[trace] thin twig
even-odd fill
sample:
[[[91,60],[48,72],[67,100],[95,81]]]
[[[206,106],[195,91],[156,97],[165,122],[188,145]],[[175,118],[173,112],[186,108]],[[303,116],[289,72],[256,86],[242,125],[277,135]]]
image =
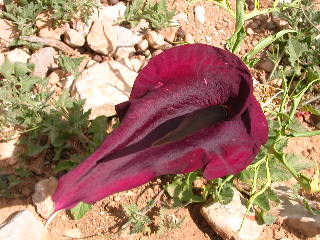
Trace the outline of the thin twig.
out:
[[[55,39],[43,38],[35,36],[25,36],[27,37],[22,37],[22,39],[31,42],[38,43],[58,49],[69,55],[75,56],[79,56],[80,54],[67,45],[61,41]]]

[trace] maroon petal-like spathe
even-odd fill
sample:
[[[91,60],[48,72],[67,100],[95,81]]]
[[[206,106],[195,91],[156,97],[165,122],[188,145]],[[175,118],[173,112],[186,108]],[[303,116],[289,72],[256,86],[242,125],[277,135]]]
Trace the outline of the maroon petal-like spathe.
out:
[[[117,110],[119,116],[122,121],[119,127],[108,136],[100,147],[87,159],[76,168],[59,179],[58,187],[53,197],[55,204],[55,210],[74,207],[79,201],[91,203],[95,202],[111,194],[136,187],[143,184],[160,175],[169,174],[185,173],[202,168],[207,179],[215,178],[237,173],[246,167],[254,159],[260,148],[267,140],[267,121],[252,93],[252,80],[248,70],[238,57],[224,50],[201,44],[192,44],[173,48],[153,58],[149,63],[140,73],[135,82],[129,101],[118,105]]]

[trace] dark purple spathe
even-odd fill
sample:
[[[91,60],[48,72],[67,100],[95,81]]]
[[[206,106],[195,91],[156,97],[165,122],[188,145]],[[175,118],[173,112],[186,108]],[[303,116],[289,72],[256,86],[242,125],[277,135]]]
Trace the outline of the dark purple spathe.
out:
[[[137,77],[129,101],[118,105],[116,109],[121,121],[120,126],[110,134],[93,154],[76,168],[59,179],[58,187],[53,197],[56,211],[60,209],[71,208],[81,201],[93,203],[111,194],[136,187],[143,184],[160,175],[169,174],[185,173],[202,168],[204,172],[204,177],[210,179],[238,173],[252,162],[261,147],[267,141],[267,123],[259,105],[253,95],[252,81],[249,71],[243,62],[236,56],[227,51],[204,44],[191,44],[172,48],[153,58]]]

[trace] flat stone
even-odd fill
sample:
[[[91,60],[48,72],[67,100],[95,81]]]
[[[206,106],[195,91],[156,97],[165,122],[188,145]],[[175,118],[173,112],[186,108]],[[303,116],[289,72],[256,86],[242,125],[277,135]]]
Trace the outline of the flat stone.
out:
[[[142,63],[139,59],[135,58],[130,59],[126,58],[123,58],[118,60],[119,63],[125,66],[131,70],[137,72],[141,69]]]
[[[46,75],[49,69],[54,67],[55,65],[55,61],[54,57],[56,53],[55,49],[51,47],[44,47],[46,48],[42,48],[37,52],[31,55],[31,59],[30,57],[29,63],[33,63],[35,65],[34,68],[33,75],[43,78],[47,76]]]
[[[102,63],[94,65],[83,71],[76,83],[76,89],[81,99],[86,99],[84,110],[92,109],[92,118],[101,115],[111,116],[115,114],[114,106],[128,100],[134,81],[138,74],[117,61],[107,61]]]
[[[166,43],[163,36],[160,34],[154,31],[148,31],[146,35],[146,38],[149,44],[152,48],[157,49],[162,48],[160,47],[166,44]]]
[[[12,165],[16,164],[18,161],[18,157],[16,154],[16,153],[18,138],[15,138],[15,139],[5,142],[0,142],[0,162],[7,164]]]
[[[36,210],[39,215],[44,218],[47,219],[53,211],[54,209],[54,204],[51,198],[57,186],[58,182],[56,178],[52,177],[51,177],[47,179],[44,179],[35,184],[35,191],[33,195],[32,196],[32,200],[35,206],[36,206]]]
[[[13,23],[10,21],[9,20],[0,18],[0,30],[1,28],[0,35],[0,43],[3,44],[5,45],[3,46],[8,46],[14,39],[18,38],[19,35],[17,30]]]
[[[31,56],[25,51],[21,49],[17,48],[16,49],[9,51],[6,56],[9,61],[12,62],[18,62],[27,63],[28,60]]]
[[[291,197],[292,193],[292,189],[282,185],[280,185],[273,188],[280,200],[280,204],[273,210],[276,215],[284,220],[285,223],[291,228],[301,233],[305,236],[309,238],[314,237],[320,237],[320,215],[314,215],[309,212],[303,204],[302,196],[300,199],[294,199]],[[310,200],[310,204],[316,206],[317,202],[311,202]]]
[[[203,24],[205,23],[205,9],[204,7],[199,5],[200,6],[196,6],[194,9],[195,19],[199,22]]]
[[[255,219],[254,214],[249,213],[245,218],[244,222],[240,230],[240,227],[244,216],[246,212],[246,208],[241,202],[241,193],[234,189],[234,195],[232,201],[228,204],[225,205],[217,202],[206,205],[202,207],[201,212],[204,217],[208,222],[215,232],[217,232],[223,239],[246,240],[258,240],[263,230],[263,225],[258,225]]]
[[[117,46],[116,44],[117,42],[117,34],[115,30],[111,24],[107,22],[103,23],[100,19],[96,19],[93,23],[93,24],[90,31],[87,36],[87,42],[90,48],[94,51],[101,54],[107,55],[115,50]]]
[[[85,41],[85,39],[83,35],[79,32],[73,29],[69,29],[65,31],[64,35],[64,39],[65,43],[72,47],[80,47],[84,45]]]
[[[13,216],[9,217],[5,222],[0,225],[0,239],[3,240],[39,240],[43,239],[44,230],[44,226],[41,221],[37,219],[34,215],[27,210],[24,210],[19,212]]]

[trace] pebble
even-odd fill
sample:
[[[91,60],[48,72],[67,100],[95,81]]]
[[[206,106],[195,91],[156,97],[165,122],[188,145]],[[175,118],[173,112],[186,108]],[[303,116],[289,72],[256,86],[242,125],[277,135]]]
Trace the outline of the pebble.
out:
[[[69,29],[65,31],[64,35],[64,39],[65,43],[72,47],[80,47],[84,45],[85,43],[85,39],[81,33],[73,29],[69,28]]]
[[[27,63],[28,60],[31,56],[25,51],[21,49],[17,48],[16,49],[9,51],[6,56],[9,61],[12,62],[18,62]]]
[[[228,204],[225,205],[218,202],[212,203],[206,205],[201,208],[201,212],[204,217],[212,228],[216,232],[224,239],[249,240],[258,240],[263,230],[263,225],[259,225],[254,219],[254,215],[250,213],[246,217],[241,229],[240,228],[243,218],[246,212],[246,208],[241,202],[241,196],[240,192],[234,189],[234,195],[232,201]]]
[[[145,39],[144,39],[137,44],[138,49],[142,51],[146,51],[149,47],[149,44],[147,40]]]
[[[193,36],[189,33],[188,32],[185,36],[185,41],[191,44],[194,43],[195,43]]]
[[[204,24],[205,22],[205,9],[204,7],[199,5],[200,6],[196,6],[194,9],[195,19],[201,23]]]
[[[18,138],[15,138],[15,139],[5,142],[0,142],[0,161],[6,163],[10,165],[13,165],[17,163],[18,162],[18,158],[16,148],[17,148]]]
[[[150,46],[155,49],[159,49],[162,45],[166,44],[166,43],[163,36],[160,34],[154,31],[148,31],[146,35],[146,38]]]
[[[34,215],[27,210],[24,210],[17,213],[12,217],[9,217],[9,219],[0,225],[0,239],[3,240],[39,240],[43,240],[44,228],[44,226],[41,221],[37,219]]]
[[[103,22],[108,22],[112,24],[120,18],[124,16],[126,9],[126,7],[124,3],[123,2],[119,2],[119,3],[109,6],[104,6],[99,9],[99,19]]]
[[[51,198],[57,186],[58,182],[56,178],[52,177],[49,177],[51,178],[41,180],[35,184],[35,191],[32,197],[33,204],[36,206],[36,210],[39,215],[44,218],[47,219],[53,211],[54,209],[54,204]]]
[[[29,63],[33,63],[34,64],[34,68],[33,75],[36,76],[43,78],[46,77],[47,71],[48,73],[49,68],[53,68],[55,65],[55,59],[54,59],[56,52],[54,48],[50,47],[47,47],[39,49],[39,51],[31,55],[31,58],[29,59]]]
[[[49,78],[49,79],[48,83],[52,85],[55,85],[59,83],[64,77],[65,73],[64,71],[60,69],[57,69],[55,70],[50,74],[48,78]]]
[[[251,28],[247,28],[247,34],[249,35],[253,35],[254,33],[253,29]]]
[[[170,27],[160,30],[159,34],[160,33],[163,37],[164,35],[164,39],[169,42],[174,42],[176,38],[176,34],[179,28],[179,26],[173,26],[175,27]]]

